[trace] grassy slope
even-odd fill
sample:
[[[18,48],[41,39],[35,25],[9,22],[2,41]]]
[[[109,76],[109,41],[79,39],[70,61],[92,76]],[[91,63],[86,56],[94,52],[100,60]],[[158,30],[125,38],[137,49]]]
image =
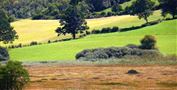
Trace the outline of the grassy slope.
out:
[[[139,40],[145,36],[143,35],[149,34],[154,35],[157,37],[158,43],[157,47],[158,46],[160,50],[161,51],[165,54],[177,54],[176,47],[177,47],[176,42],[177,27],[176,24],[177,20],[174,20],[170,21],[166,21],[161,23],[157,25],[151,26],[134,31],[125,32],[119,33],[101,34],[97,35],[91,35],[81,39],[63,42],[50,44],[41,45],[37,46],[27,47],[23,48],[15,49],[10,50],[11,59],[13,60],[28,61],[34,61],[53,60],[74,60],[74,57],[76,53],[84,49],[89,48],[105,47],[116,46],[123,46],[129,44],[139,44]]]
[[[31,42],[32,41],[43,42],[47,42],[48,40],[52,40],[65,38],[72,37],[69,35],[57,37],[57,33],[56,35],[55,30],[59,25],[59,21],[57,20],[32,20],[26,19],[24,20],[20,20],[12,23],[12,25],[17,32],[19,36],[19,39],[14,42],[14,44],[20,44],[18,43],[26,44]],[[135,26],[140,25],[146,22],[142,19],[143,20],[139,20],[136,16],[123,15],[125,16],[119,16],[107,17],[103,18],[91,19],[87,20],[88,24],[88,25],[90,28],[90,30],[96,29],[100,29],[104,27],[110,27],[117,26],[121,28]],[[156,20],[162,18],[160,14],[160,11],[155,11],[153,16],[149,17],[150,21]]]

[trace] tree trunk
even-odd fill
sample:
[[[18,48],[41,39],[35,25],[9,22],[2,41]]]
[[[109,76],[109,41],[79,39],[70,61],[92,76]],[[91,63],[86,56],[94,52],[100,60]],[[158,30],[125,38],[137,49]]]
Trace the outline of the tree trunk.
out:
[[[173,19],[175,19],[175,14],[171,15],[173,16]]]
[[[143,18],[145,19],[146,23],[148,23],[148,18],[147,17]]]
[[[74,39],[76,39],[76,33],[72,33],[73,40]]]

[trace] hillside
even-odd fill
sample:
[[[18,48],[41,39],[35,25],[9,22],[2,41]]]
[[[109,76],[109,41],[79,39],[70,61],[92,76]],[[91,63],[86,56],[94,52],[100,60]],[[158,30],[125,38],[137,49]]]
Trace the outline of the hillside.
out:
[[[170,21],[165,21],[157,25],[151,26],[133,31],[118,33],[103,34],[95,35],[91,35],[81,39],[68,41],[50,44],[46,44],[37,46],[28,47],[15,49],[11,49],[10,51],[10,55],[12,60],[27,61],[35,61],[54,60],[74,60],[75,54],[80,51],[87,48],[107,47],[114,46],[124,46],[128,44],[139,44],[139,40],[144,37],[144,35],[150,34],[151,35],[155,35],[157,38],[158,43],[157,45],[160,51],[164,54],[177,54],[176,46],[177,48],[176,41],[177,28],[176,24],[177,20],[172,20]]]
[[[23,19],[12,23],[12,25],[17,32],[18,36],[19,34],[19,39],[14,42],[13,44],[17,44],[21,43],[24,44],[28,44],[33,41],[42,42],[46,42],[49,40],[53,40],[67,38],[71,37],[70,35],[62,36],[57,37],[57,33],[56,35],[55,30],[59,25],[59,21],[57,20],[37,20]],[[88,25],[90,28],[90,30],[96,29],[100,29],[106,27],[110,27],[117,26],[120,28],[122,28],[136,26],[146,23],[145,22],[143,19],[141,20],[138,19],[137,16],[124,15],[125,16],[116,16],[100,18],[92,19],[87,19]],[[159,20],[157,19],[162,19],[161,14],[160,16],[160,11],[155,11],[153,15],[149,17],[150,21]]]

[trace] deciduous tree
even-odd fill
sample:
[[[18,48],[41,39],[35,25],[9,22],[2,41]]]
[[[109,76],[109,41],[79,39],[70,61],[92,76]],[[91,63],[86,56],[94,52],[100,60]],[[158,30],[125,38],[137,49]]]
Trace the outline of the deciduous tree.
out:
[[[153,14],[152,8],[153,10],[155,3],[153,1],[149,0],[138,0],[134,2],[133,3],[131,7],[131,13],[132,15],[136,15],[140,18],[138,19],[144,18],[147,24],[148,22],[148,17]]]
[[[62,27],[58,27],[56,31],[58,34],[58,35],[62,34],[66,35],[64,34],[71,34],[74,40],[76,38],[76,34],[80,31],[84,31],[84,30],[88,29],[87,22],[85,21],[83,12],[80,11],[77,5],[78,5],[78,3],[80,0],[79,1],[75,0],[71,0],[70,4],[66,10],[66,12],[65,10],[61,16],[60,22],[61,26]]]

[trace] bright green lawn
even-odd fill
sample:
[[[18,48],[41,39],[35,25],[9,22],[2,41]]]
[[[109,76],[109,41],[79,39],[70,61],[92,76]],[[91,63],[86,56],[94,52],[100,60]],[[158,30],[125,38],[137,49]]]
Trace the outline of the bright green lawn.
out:
[[[176,46],[177,48],[176,42],[177,42],[176,38],[177,30],[177,23],[176,25],[177,20],[172,20],[170,21],[166,21],[161,23],[157,25],[151,26],[133,31],[117,33],[103,34],[95,35],[91,35],[81,39],[68,41],[50,44],[41,45],[37,46],[28,47],[15,49],[11,49],[10,51],[10,55],[12,60],[27,61],[35,61],[54,60],[74,60],[75,58],[75,54],[80,51],[84,49],[93,48],[103,47],[118,46],[124,46],[128,44],[139,44],[139,40],[145,36],[143,35],[151,34],[149,35],[154,35],[157,37],[158,43],[157,45],[161,52],[165,54],[176,54],[177,56]]]

